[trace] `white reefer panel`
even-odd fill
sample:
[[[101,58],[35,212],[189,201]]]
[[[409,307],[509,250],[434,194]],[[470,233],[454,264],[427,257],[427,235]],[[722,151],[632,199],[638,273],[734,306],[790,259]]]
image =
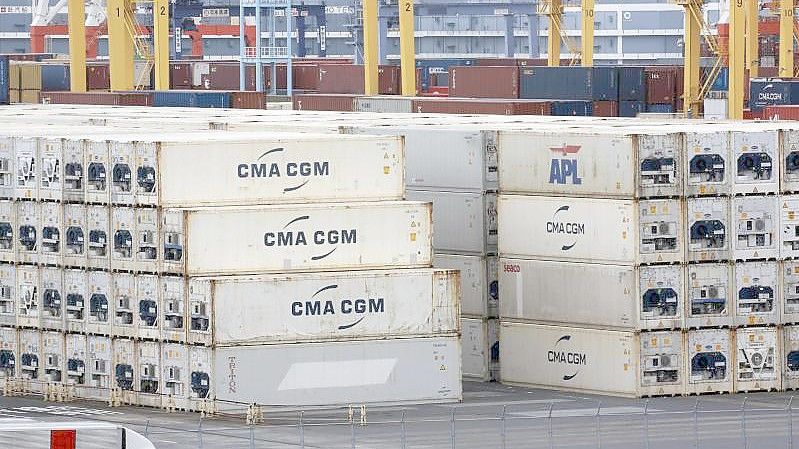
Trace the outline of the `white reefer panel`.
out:
[[[161,405],[162,384],[161,345],[158,341],[136,341],[136,347],[137,355],[136,384],[134,388],[138,393],[137,400],[137,405],[156,407]]]
[[[679,395],[684,394],[686,378],[684,368],[684,334],[680,331],[658,331],[640,333],[640,354],[641,396]]]
[[[634,264],[645,263],[678,262],[684,258],[682,204],[679,200],[654,200],[642,201],[583,198],[569,198],[505,195],[499,195],[499,253],[508,257],[549,259],[599,263]]]
[[[88,385],[89,375],[88,367],[90,362],[86,336],[81,334],[65,334],[65,362],[66,370],[64,382],[69,386],[76,389],[83,389]],[[79,393],[75,391],[76,397],[86,397],[84,392]]]
[[[86,181],[86,161],[84,158],[86,141],[79,139],[65,139],[63,143],[63,190],[62,197],[64,201],[81,203],[85,201]]]
[[[781,266],[781,283],[783,291],[782,301],[781,322],[787,324],[799,323],[799,260],[792,260],[788,261],[784,261]]]
[[[159,221],[158,210],[154,208],[137,208],[135,211],[136,215],[135,232],[135,259],[136,263],[135,268],[137,272],[154,273],[158,271],[159,256],[159,234],[158,229]]]
[[[135,349],[135,342],[131,339],[118,338],[112,340],[113,352],[112,383],[112,387],[122,390],[122,398],[128,403],[132,403],[134,399],[133,393],[135,384],[137,365],[137,355]]]
[[[468,193],[418,190],[407,190],[406,195],[407,200],[433,202],[433,246],[436,252],[471,254],[483,255],[489,253],[497,253],[497,216],[496,203],[497,195],[493,193]]]
[[[304,341],[332,341],[347,339],[376,337],[380,338],[453,334],[458,333],[459,299],[459,276],[453,271],[425,269],[408,270],[355,272],[244,278],[224,278],[212,281],[214,332],[214,343],[218,345],[241,344],[262,344]]]
[[[214,350],[209,347],[193,346],[188,346],[189,368],[189,374],[188,379],[189,385],[188,396],[192,407],[195,411],[201,402],[214,399],[214,389],[215,385],[214,380]]]
[[[14,328],[8,328],[4,327],[0,329],[0,386],[4,386],[6,381],[17,376],[20,362],[18,349],[19,337],[18,330]]]
[[[780,248],[779,253],[781,259],[792,259],[799,258],[799,195],[783,195],[778,198],[779,214],[779,244]]]
[[[85,164],[86,168],[85,197],[86,202],[92,204],[108,204],[110,199],[109,194],[110,171],[109,156],[109,144],[107,141],[98,139],[86,140],[85,147]]]
[[[479,379],[483,381],[497,381],[499,374],[499,356],[500,352],[499,339],[499,324],[497,319],[475,318],[461,318],[461,343],[463,370],[463,377]]]
[[[794,390],[799,389],[799,326],[784,326],[783,331],[783,359],[782,364],[784,372],[783,377],[783,383],[782,387],[786,390]]]
[[[427,338],[278,345],[247,347],[219,347],[215,349],[216,398],[225,401],[281,405],[332,405],[356,403],[403,403],[459,401],[462,396],[459,337],[437,337]],[[262,366],[269,366],[270,370],[264,370]]]
[[[687,354],[686,367],[688,373],[686,390],[686,394],[718,393],[733,392],[733,347],[731,329],[705,329],[688,331],[687,342]]]
[[[174,343],[161,343],[161,378],[163,383],[161,390],[162,394],[162,407],[187,408],[187,403],[190,377],[188,353],[190,348],[187,345]]]
[[[780,132],[781,146],[781,160],[782,164],[781,183],[781,191],[786,193],[791,192],[799,192],[799,130],[791,130],[785,129]]]
[[[707,131],[692,130],[684,134],[686,156],[685,161],[686,167],[685,171],[686,175],[685,196],[726,195],[730,193],[731,185],[731,180],[734,175],[734,166],[731,162],[729,133],[725,131]]]
[[[135,193],[134,186],[134,180],[135,142],[114,141],[109,143],[110,153],[110,201],[113,204],[126,205],[133,205]]]
[[[16,205],[12,201],[0,200],[0,261],[7,262],[14,262],[16,257],[16,249],[17,241],[15,237],[17,232],[16,228]]]
[[[38,196],[39,179],[38,160],[38,139],[29,137],[19,137],[14,139],[15,165],[16,173],[14,197],[19,200],[36,200]]]
[[[65,296],[63,280],[63,269],[54,267],[41,267],[39,272],[40,282],[39,290],[41,297],[40,327],[43,329],[63,330],[65,322]]]
[[[80,268],[85,267],[87,262],[88,235],[89,229],[87,225],[87,209],[85,205],[79,204],[64,204],[64,225],[63,262],[64,266]]]
[[[188,343],[208,346],[212,346],[213,316],[212,297],[210,280],[206,278],[190,278],[187,284],[187,292],[190,322],[188,332]]]
[[[24,381],[24,390],[31,392],[43,392],[42,384],[44,374],[43,370],[44,362],[42,359],[41,331],[37,330],[23,329],[19,333],[19,372],[18,376]]]
[[[135,177],[134,190],[135,194],[134,198],[136,205],[151,206],[158,206],[158,178],[156,169],[158,156],[156,147],[145,142],[135,142]]]
[[[740,262],[734,264],[735,280],[735,299],[736,304],[735,323],[740,326],[748,326],[770,324],[778,324],[780,320],[780,300],[781,290],[780,285],[779,266],[777,262]]]
[[[117,387],[113,379],[114,365],[112,340],[108,337],[89,335],[87,337],[88,356],[89,360],[87,372],[87,381],[90,388],[87,389],[87,397],[94,399],[107,400],[109,396],[108,388]]]
[[[779,255],[780,247],[779,243],[780,237],[779,229],[778,196],[740,196],[733,199],[732,208],[732,224],[735,230],[735,234],[733,246],[733,259],[738,260],[763,259],[776,259]]]
[[[378,203],[353,203],[345,205],[319,205],[209,209],[201,209],[185,212],[186,245],[185,272],[191,275],[210,275],[264,272],[275,272],[392,267],[429,267],[432,261],[431,236],[431,208],[429,204],[414,202],[382,202]]]
[[[61,201],[63,194],[63,139],[55,138],[40,139],[39,154],[39,167],[38,165],[40,183],[38,196],[41,200],[52,201]]]
[[[87,226],[88,230],[87,249],[87,266],[91,268],[108,270],[110,267],[110,254],[112,250],[113,236],[111,226],[110,208],[108,206],[96,205],[89,205],[87,208]]]
[[[782,366],[782,350],[780,337],[781,331],[775,327],[767,328],[740,328],[736,330],[736,339],[737,351],[736,355],[734,392],[744,392],[766,390],[781,390]]]
[[[158,146],[158,168],[159,205],[170,207],[288,203],[315,201],[394,200],[403,198],[403,143],[400,137],[352,136],[300,134],[276,134],[272,137],[226,137],[224,132],[205,138],[177,138],[152,144]]]
[[[62,252],[65,229],[63,225],[64,213],[63,206],[59,203],[48,202],[40,204],[41,228],[38,263],[42,265],[59,266],[63,265]]]
[[[9,264],[0,264],[0,326],[16,326],[16,303],[18,299],[16,293],[16,266]]]
[[[61,384],[64,380],[65,358],[65,334],[58,332],[46,331],[41,333],[42,349],[42,357],[43,381],[49,383],[56,383]]]
[[[733,181],[733,194],[768,193],[775,193],[779,192],[780,157],[778,132],[765,130],[748,129],[731,131],[731,144],[733,156],[737,167],[736,176]]]
[[[731,282],[732,276],[732,266],[725,263],[708,263],[706,264],[691,264],[687,266],[686,327],[691,328],[716,327],[730,327],[734,325],[732,316],[734,292],[734,288]]]
[[[16,172],[15,169],[16,161],[14,153],[14,139],[10,137],[0,137],[0,198],[5,199],[15,199]]]
[[[140,275],[135,276],[136,290],[135,315],[134,319],[136,330],[136,335],[138,339],[159,340],[160,336],[160,314],[161,302],[158,276],[154,275]]]
[[[41,220],[39,203],[28,201],[17,202],[17,209],[16,213],[17,223],[17,254],[16,261],[20,263],[36,264],[38,261],[38,249],[41,242],[41,237],[40,232]]]
[[[86,271],[78,269],[65,269],[63,272],[63,292],[65,311],[65,329],[70,332],[86,332],[86,321],[89,299],[88,277]]]
[[[471,256],[444,254],[435,254],[433,260],[434,267],[439,268],[458,270],[460,272],[461,314],[465,315],[485,317],[485,316],[496,317],[499,311],[499,285],[498,281],[499,259],[495,256]]]
[[[186,284],[184,278],[175,276],[159,276],[159,283],[161,306],[159,311],[160,315],[159,319],[161,323],[161,339],[164,341],[186,342],[187,334],[187,307]]]
[[[730,201],[725,197],[711,197],[707,198],[686,198],[687,218],[686,222],[687,258],[689,262],[704,262],[729,260],[732,258],[731,251],[733,232],[730,219]]]
[[[112,307],[113,321],[111,329],[112,336],[119,337],[135,337],[135,322],[134,318],[137,310],[136,291],[135,279],[133,274],[127,273],[113,273],[111,275],[113,302]]]
[[[133,208],[112,206],[111,209],[111,267],[113,270],[126,271],[135,271],[136,266],[135,255],[137,250],[136,243],[136,231],[135,227],[136,219],[136,214]]]
[[[39,272],[38,268],[33,266],[17,266],[16,284],[17,306],[17,325],[21,327],[32,328],[39,328],[40,320],[41,298]]]
[[[88,284],[89,290],[87,323],[86,325],[87,333],[94,333],[104,335],[110,335],[111,331],[111,323],[113,322],[112,305],[114,300],[112,283],[110,274],[106,272],[96,271],[88,272]]]
[[[499,170],[500,190],[505,193],[598,197],[611,198],[664,197],[682,196],[683,191],[681,156],[682,143],[680,134],[668,134],[652,129],[638,132],[621,130],[594,132],[571,129],[555,131],[503,131],[499,133]]]

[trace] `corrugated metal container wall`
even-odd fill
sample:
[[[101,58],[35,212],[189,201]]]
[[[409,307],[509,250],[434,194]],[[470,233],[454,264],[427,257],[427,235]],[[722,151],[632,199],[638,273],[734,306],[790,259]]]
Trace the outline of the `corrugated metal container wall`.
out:
[[[238,109],[266,109],[266,95],[262,92],[243,92],[235,91],[230,93],[230,107]]]
[[[785,120],[799,120],[799,105],[795,106],[791,105],[780,105],[778,106],[765,106],[763,109],[763,119],[772,120],[770,119]]]
[[[646,112],[646,105],[644,102],[636,101],[623,101],[619,103],[619,117],[636,117],[640,113]]]
[[[461,365],[461,351],[458,337],[426,338],[243,347],[219,347],[215,349],[215,396],[222,401],[296,406],[344,404],[460,401],[462,396]]]
[[[219,345],[241,345],[352,340],[358,339],[440,335],[456,335],[459,331],[459,274],[454,271],[425,269],[385,271],[303,274],[289,277],[285,276],[242,278],[212,280],[214,344]]]
[[[330,64],[321,64],[319,67],[319,81],[317,89],[320,93],[364,94],[364,66],[360,65]],[[382,95],[398,94],[400,91],[400,71],[398,66],[380,66],[378,76],[378,93]]]
[[[170,64],[170,89],[191,89],[192,85],[192,64],[187,62],[180,62],[172,61]]]
[[[41,64],[35,63],[19,63],[20,71],[20,90],[40,90],[42,82],[41,75]]]
[[[593,116],[598,117],[618,117],[619,113],[619,105],[617,101],[594,101],[592,106],[592,110]]]
[[[350,112],[354,111],[355,95],[342,95],[320,94],[296,94],[292,96],[293,110],[326,111],[331,111]]]
[[[10,73],[9,60],[7,56],[0,56],[0,104],[10,104]]]
[[[209,63],[209,73],[201,75],[202,88],[212,90],[239,90],[240,86],[240,68],[239,63],[219,62]],[[255,91],[255,67],[252,65],[245,65],[245,90],[250,91]]]
[[[66,91],[70,89],[70,76],[69,65],[61,64],[48,63],[46,64],[42,64],[41,70],[42,80],[42,91]]]
[[[230,108],[230,92],[189,91],[155,91],[153,98],[153,106],[160,107],[193,107],[216,108]]]
[[[551,112],[553,116],[593,116],[593,103],[590,101],[551,101]]]
[[[675,107],[671,104],[646,104],[646,112],[651,113],[661,113],[670,114],[675,112]]]
[[[520,68],[520,98],[531,99],[585,100],[593,100],[592,69],[579,67],[538,67],[534,68]]]
[[[47,104],[75,104],[98,105],[129,106],[151,106],[153,94],[148,92],[76,92],[42,92],[40,95],[40,102]]]
[[[87,74],[87,90],[108,90],[110,87],[110,71],[108,63],[89,63],[86,68]]]
[[[646,76],[647,80],[646,85],[646,101],[651,104],[673,104],[677,98],[678,69],[674,67],[648,67],[646,70]]]
[[[292,64],[292,80],[295,89],[312,90],[317,90],[318,88],[320,76],[319,73],[319,65],[315,64]],[[280,83],[277,88],[281,88]]]
[[[420,98],[413,100],[413,112],[420,113],[478,114],[505,115],[551,115],[551,102],[547,101],[523,100],[502,100],[480,99],[440,98]]]
[[[618,100],[619,92],[618,69],[615,67],[595,67],[591,70],[592,88],[592,100]]]
[[[408,113],[412,112],[413,100],[405,97],[389,96],[381,96],[379,97],[357,97],[355,100],[355,111],[362,112],[385,113]]]
[[[647,88],[646,87],[646,73],[643,67],[622,67],[618,67],[619,85],[619,101],[646,101]]]
[[[453,97],[492,98],[519,98],[519,68],[515,66],[467,66],[463,67],[450,67],[449,95]]]
[[[750,100],[749,104],[750,108],[753,112],[760,112],[764,107],[772,105],[784,105],[799,104],[799,80],[783,79],[753,79],[750,83]]]

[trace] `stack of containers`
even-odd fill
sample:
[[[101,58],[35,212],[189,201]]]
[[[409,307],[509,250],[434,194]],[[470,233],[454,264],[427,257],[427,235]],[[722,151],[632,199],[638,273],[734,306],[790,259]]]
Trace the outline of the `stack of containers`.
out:
[[[431,207],[426,203],[404,201],[402,138],[300,134],[229,133],[160,134],[156,140],[146,135],[87,136],[53,132],[50,137],[0,137],[0,228],[3,234],[0,252],[0,379],[8,388],[47,394],[70,392],[78,397],[192,409],[231,404],[336,404],[352,402],[406,402],[458,400],[461,394],[458,335],[459,279],[456,272],[432,269]]]

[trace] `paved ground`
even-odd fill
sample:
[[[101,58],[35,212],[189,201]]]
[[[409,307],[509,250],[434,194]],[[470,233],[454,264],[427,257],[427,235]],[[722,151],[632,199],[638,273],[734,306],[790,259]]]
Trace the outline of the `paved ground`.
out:
[[[173,413],[138,407],[109,408],[98,402],[47,403],[35,398],[0,398],[0,417],[30,417],[49,420],[96,419],[123,423],[135,430],[147,434],[159,449],[235,449],[258,448],[280,449],[301,447],[327,449],[349,448],[388,449],[404,447],[415,448],[463,448],[634,448],[657,449],[686,448],[782,448],[799,447],[799,440],[793,447],[793,412],[786,409],[792,393],[770,393],[700,396],[696,415],[697,397],[658,398],[648,401],[562,393],[489,384],[466,382],[464,402],[459,404],[367,408],[366,426],[349,425],[346,409],[304,411],[300,427],[298,411],[273,409],[265,414],[266,422],[251,428],[239,417],[226,416],[201,419],[198,414]],[[795,412],[799,415],[798,397]]]

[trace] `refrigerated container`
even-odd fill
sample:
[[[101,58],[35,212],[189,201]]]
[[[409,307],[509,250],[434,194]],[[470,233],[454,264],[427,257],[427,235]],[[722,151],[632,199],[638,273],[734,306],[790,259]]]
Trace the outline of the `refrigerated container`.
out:
[[[461,331],[462,369],[464,378],[473,378],[485,381],[499,381],[499,359],[500,349],[498,320],[487,318],[472,318],[462,317],[461,322]]]
[[[436,252],[462,254],[470,254],[483,255],[497,252],[497,194],[493,192],[466,193],[425,190],[414,190],[408,189],[405,196],[409,200],[431,202],[433,206],[433,247]]]
[[[63,140],[59,138],[41,138],[39,144],[39,155],[38,160],[39,166],[35,169],[39,170],[39,186],[38,199],[45,201],[53,201],[60,202],[63,197],[63,158],[64,154],[63,145]]]
[[[38,251],[41,237],[39,233],[41,222],[39,203],[31,201],[21,201],[16,203],[16,214],[18,230],[16,261],[20,263],[34,264],[38,263]]]
[[[40,265],[59,266],[63,265],[63,255],[62,251],[63,243],[63,238],[65,234],[64,219],[64,210],[62,204],[51,202],[43,202],[39,204],[41,228],[41,233],[39,247],[38,262]]]
[[[732,327],[734,323],[732,316],[732,293],[734,289],[731,284],[732,274],[732,266],[725,263],[708,263],[706,264],[691,264],[687,266],[686,327],[691,328],[718,327]]]
[[[38,157],[38,147],[39,139],[31,137],[17,137],[13,139],[15,161],[16,177],[14,196],[16,200],[36,200],[38,197],[39,184]]]
[[[633,265],[651,263],[670,263],[684,261],[684,224],[683,203],[679,200],[666,199],[637,201],[588,198],[569,198],[511,195],[500,195],[498,200],[499,230],[499,254],[506,257],[544,259],[596,263]]]
[[[775,259],[779,256],[780,248],[779,241],[780,217],[778,210],[779,197],[773,196],[741,196],[733,198],[732,204],[732,225],[735,230],[735,238],[733,246],[733,259],[740,260]]]
[[[41,333],[39,330],[25,329],[19,330],[19,377],[23,382],[23,390],[30,393],[43,393],[44,374],[43,369]]]
[[[112,341],[110,337],[91,335],[87,335],[88,360],[87,380],[88,386],[86,393],[86,399],[109,400],[109,388],[116,387],[116,382],[112,376],[114,369],[114,354]]]
[[[731,140],[732,154],[737,166],[736,174],[732,184],[734,194],[751,194],[778,193],[780,188],[779,176],[780,172],[780,160],[778,131],[758,129],[753,127],[749,129],[731,131]]]
[[[135,277],[136,293],[136,300],[134,305],[134,321],[136,329],[136,335],[138,339],[155,340],[159,340],[161,335],[159,318],[161,303],[158,275],[138,275]]]
[[[652,197],[677,197],[683,195],[682,153],[683,143],[680,133],[670,133],[654,128],[610,129],[591,131],[576,129],[544,131],[501,131],[498,138],[499,158],[498,164],[500,191],[506,193],[628,199]]]
[[[733,391],[733,376],[732,369],[734,357],[731,329],[710,329],[690,330],[687,334],[686,368],[688,372],[686,394],[720,393],[729,393]]]
[[[63,142],[63,186],[62,199],[66,202],[84,203],[86,196],[86,172],[87,162],[85,159],[85,150],[88,145],[85,140],[79,139],[65,139]]]
[[[15,327],[17,324],[16,318],[17,314],[16,305],[18,298],[16,292],[16,266],[11,264],[0,264],[0,326],[6,326]]]
[[[110,185],[110,203],[114,205],[130,206],[134,204],[135,193],[133,172],[136,153],[135,150],[135,143],[129,142],[111,141],[109,144],[109,166],[111,174]]]
[[[779,208],[779,257],[782,259],[794,259],[799,258],[799,195],[784,195],[777,198],[777,204]]]
[[[111,335],[112,323],[114,320],[112,313],[112,305],[114,301],[113,291],[110,273],[99,271],[90,271],[88,274],[88,313],[86,325],[86,331],[88,334]]]
[[[64,216],[63,226],[64,232],[63,257],[63,266],[69,267],[81,268],[86,267],[87,261],[88,244],[89,229],[87,221],[87,207],[82,204],[63,204]]]
[[[142,273],[154,273],[158,271],[159,257],[159,236],[158,227],[159,223],[158,210],[154,208],[137,208],[135,211],[136,216],[135,229],[136,240],[135,241],[135,271]]]
[[[216,347],[215,352],[215,391],[217,399],[245,404],[253,403],[300,406],[375,403],[403,403],[452,402],[461,400],[462,393],[459,337],[445,337],[318,343],[240,347]],[[269,370],[263,370],[262,366],[271,366]]]
[[[25,266],[17,265],[16,284],[17,306],[17,316],[16,318],[17,326],[24,328],[39,328],[40,322],[40,286],[39,271],[37,267],[33,266]]]
[[[161,341],[187,342],[187,305],[186,286],[184,278],[176,276],[159,276],[159,285],[161,301],[161,305],[159,313],[159,319],[161,323]]]
[[[500,290],[500,318],[504,319],[552,324],[594,327],[622,330],[679,329],[684,326],[685,282],[683,267],[676,265],[634,267],[630,266],[500,258],[499,286]]]
[[[109,192],[109,173],[110,168],[109,159],[109,141],[98,139],[88,139],[85,143],[84,157],[86,169],[85,182],[85,201],[90,204],[108,204],[110,199]]]
[[[0,200],[0,262],[14,262],[16,258],[16,248],[17,244],[15,236],[16,214],[16,203],[6,200]]]
[[[734,264],[736,305],[735,324],[739,326],[746,326],[780,324],[780,305],[781,301],[780,274],[778,262],[739,262]]]
[[[137,376],[134,389],[137,393],[137,405],[156,407],[160,407],[162,402],[162,382],[161,345],[159,342],[147,341],[136,341],[136,356],[138,369],[135,370]]]
[[[459,330],[459,275],[453,271],[427,269],[328,273],[271,276],[222,278],[211,280],[214,345],[243,345],[350,340],[360,338],[384,338],[457,334]]]
[[[781,331],[775,327],[768,328],[740,328],[736,330],[736,344],[737,348],[736,357],[734,391],[739,392],[764,391],[780,390],[782,386],[782,360]]]
[[[783,389],[788,390],[794,390],[799,389],[799,326],[784,326],[782,329],[783,332],[782,337],[782,370],[783,368],[782,385]]]
[[[781,182],[781,191],[785,193],[794,193],[799,192],[799,130],[784,129],[780,133],[780,146],[781,150],[780,157],[782,163]]]
[[[799,323],[799,260],[788,260],[781,263],[781,277],[780,281],[783,289],[781,318],[781,322],[785,324],[790,324]]]
[[[82,398],[87,397],[86,388],[89,384],[89,373],[88,368],[90,361],[87,343],[87,337],[82,334],[70,334],[65,335],[65,371],[64,382],[74,395],[75,397]]]
[[[499,312],[499,260],[497,256],[469,256],[435,253],[433,259],[433,266],[437,268],[456,270],[460,271],[460,287],[461,297],[460,306],[461,314],[486,317],[497,317]]]
[[[88,277],[86,271],[79,269],[63,269],[63,288],[65,323],[65,330],[69,332],[86,332],[87,314],[87,307],[90,295],[89,292]]]
[[[135,227],[136,219],[136,215],[135,210],[131,207],[123,207],[111,206],[111,237],[112,245],[110,265],[112,270],[119,271],[133,272],[136,268],[136,263],[135,256],[137,249],[136,231]]]
[[[14,138],[10,137],[0,137],[0,198],[8,200],[15,200],[16,176],[16,158],[14,152]]]
[[[188,384],[188,396],[190,409],[195,410],[201,409],[207,403],[213,401],[216,396],[215,387],[215,368],[214,361],[215,355],[214,350],[208,347],[194,346],[188,346],[189,373],[187,378]]]
[[[19,351],[19,331],[14,328],[1,327],[0,330],[0,387],[5,386],[8,381],[16,378],[19,374],[19,366],[20,362]]]
[[[170,343],[161,343],[161,380],[162,384],[161,389],[162,396],[161,401],[161,407],[168,408],[188,409],[188,395],[190,378],[189,363],[189,346],[184,344]]]
[[[50,384],[62,384],[64,381],[65,362],[64,357],[66,353],[65,346],[65,334],[59,332],[43,331],[41,334],[41,351],[43,370],[43,382]]]
[[[138,367],[134,340],[123,338],[116,338],[112,340],[113,356],[111,388],[116,389],[123,404],[136,404],[135,384]]]
[[[213,344],[213,322],[214,324],[211,284],[210,279],[196,278],[189,278],[187,285],[187,292],[189,312],[189,325],[187,337],[188,344],[210,346]]]
[[[87,255],[87,267],[94,269],[102,269],[106,270],[110,269],[110,256],[112,249],[111,245],[112,241],[112,234],[110,210],[109,206],[97,205],[89,205],[87,208],[87,224],[88,232]]]
[[[40,283],[39,290],[41,297],[40,326],[43,329],[49,329],[59,331],[64,330],[65,322],[65,302],[64,304],[65,293],[63,279],[63,269],[54,267],[41,267],[39,270]]]
[[[731,203],[727,197],[709,197],[705,198],[686,198],[687,221],[686,219],[687,261],[692,262],[708,262],[732,260],[732,229],[730,211]]]
[[[113,273],[111,276],[113,304],[112,307],[112,313],[114,318],[111,329],[111,335],[115,337],[126,337],[133,338],[136,334],[136,329],[134,317],[137,311],[136,291],[136,287],[134,275],[129,273]]]
[[[135,143],[134,149],[135,155],[135,169],[134,200],[136,205],[141,206],[158,206],[158,178],[157,174],[158,158],[157,150],[154,146],[141,143]]]

